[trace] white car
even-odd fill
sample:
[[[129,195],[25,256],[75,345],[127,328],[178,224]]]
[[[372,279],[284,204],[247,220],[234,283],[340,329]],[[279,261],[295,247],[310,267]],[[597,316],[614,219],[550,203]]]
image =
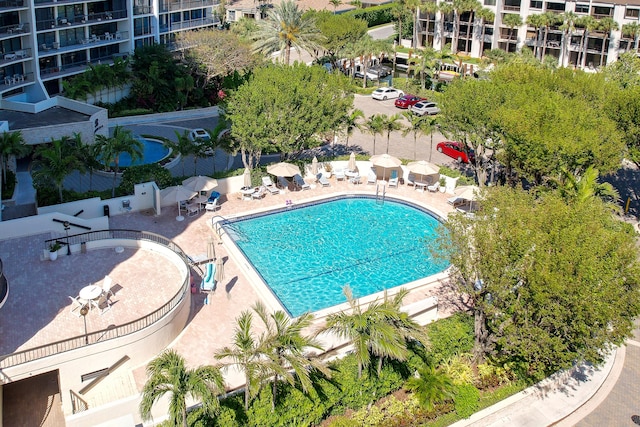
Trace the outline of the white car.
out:
[[[440,110],[436,103],[428,101],[421,101],[410,107],[411,111],[415,114],[420,116],[429,115],[434,115],[439,114]]]
[[[206,130],[200,128],[196,128],[191,130],[189,134],[189,138],[191,141],[195,141],[200,140],[209,141],[211,138],[209,134]]]
[[[399,97],[405,94],[404,92],[395,88],[391,87],[382,87],[375,90],[372,94],[372,98],[378,100],[385,100]]]

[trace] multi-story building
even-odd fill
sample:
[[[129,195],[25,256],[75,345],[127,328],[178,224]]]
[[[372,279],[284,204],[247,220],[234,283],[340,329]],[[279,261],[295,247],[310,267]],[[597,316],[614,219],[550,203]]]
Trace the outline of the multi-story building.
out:
[[[481,0],[482,9],[476,7],[475,11],[461,10],[457,13],[453,10],[456,6],[450,1],[437,0],[437,6],[431,5],[423,7],[419,12],[419,46],[433,46],[436,50],[447,44],[456,44],[455,52],[467,54],[472,57],[480,57],[489,49],[500,49],[511,52],[525,48],[534,49],[537,45],[539,54],[550,55],[557,58],[559,65],[593,68],[616,61],[620,53],[637,48],[636,37],[632,31],[623,31],[623,26],[631,30],[630,24],[640,25],[640,0],[583,1],[565,0]],[[548,24],[533,26],[530,16],[556,14],[556,19],[547,19]],[[455,16],[459,16],[459,24],[456,32]],[[488,18],[479,10],[491,11]],[[615,22],[607,27],[606,22]],[[508,16],[517,15],[520,19]]]
[[[0,99],[14,98],[27,102],[39,102],[61,92],[63,81],[86,70],[89,64],[112,63],[115,58],[130,55],[136,47],[156,43],[171,44],[177,32],[215,26],[218,22],[215,11],[220,0],[0,0]]]

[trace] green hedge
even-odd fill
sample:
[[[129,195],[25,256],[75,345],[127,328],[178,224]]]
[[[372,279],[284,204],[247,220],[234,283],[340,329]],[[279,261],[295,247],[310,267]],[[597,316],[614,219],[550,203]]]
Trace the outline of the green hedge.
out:
[[[344,15],[351,16],[357,19],[361,19],[367,22],[368,27],[371,27],[392,22],[394,20],[392,12],[394,5],[391,3],[382,5],[370,7],[363,9],[357,9],[343,13]]]
[[[17,181],[15,173],[13,171],[6,169],[6,181],[2,181],[2,200],[11,199],[13,195]]]

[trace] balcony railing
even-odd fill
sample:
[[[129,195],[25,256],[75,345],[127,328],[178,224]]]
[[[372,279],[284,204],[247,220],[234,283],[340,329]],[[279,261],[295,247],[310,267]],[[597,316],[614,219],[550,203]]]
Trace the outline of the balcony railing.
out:
[[[186,21],[176,22],[172,23],[169,25],[160,26],[160,32],[166,32],[177,31],[199,27],[206,26],[217,25],[221,21],[216,17],[206,17],[208,18],[203,18]]]
[[[154,13],[154,11],[153,6],[134,6],[133,10],[133,14],[136,15],[150,14]]]
[[[167,12],[186,9],[193,9],[212,6],[216,6],[220,4],[220,0],[184,0],[182,1],[173,2],[166,4],[167,3],[159,5],[160,12]]]
[[[39,31],[54,29],[65,29],[67,28],[81,25],[94,24],[98,22],[108,22],[115,19],[122,19],[127,18],[127,10],[125,9],[113,11],[89,14],[90,15],[80,15],[72,17],[59,17],[56,19],[50,19],[37,21],[36,28]]]
[[[34,81],[33,73],[24,73],[20,74],[5,75],[0,82],[0,93],[9,90],[21,87]]]
[[[9,9],[24,7],[24,0],[0,0],[0,8],[4,9],[5,8],[11,8]]]
[[[39,55],[41,56],[54,55],[82,49],[91,48],[98,46],[120,43],[129,39],[129,33],[125,31],[119,31],[112,34],[106,32],[100,35],[93,36],[86,39],[74,39],[68,40],[64,45],[57,42],[50,44],[41,44],[39,47]]]
[[[181,285],[179,291],[166,303],[158,309],[139,319],[120,325],[63,340],[37,347],[0,356],[0,369],[4,369],[43,358],[129,335],[149,327],[163,318],[181,303],[190,290],[190,281],[188,276]],[[105,230],[85,233],[68,237],[71,244],[80,244],[84,242],[117,239],[141,240],[150,241],[168,248],[178,255],[188,265],[188,257],[180,247],[166,237],[153,233],[130,230]],[[43,242],[47,248],[51,240]]]
[[[24,59],[31,58],[31,49],[21,49],[10,52],[6,52],[0,56],[0,66],[4,66],[6,64],[18,61]]]
[[[15,24],[3,26],[0,27],[0,38],[5,38],[17,35],[29,34],[30,30],[30,27],[28,23],[18,23],[20,24]]]
[[[98,64],[110,65],[114,63],[116,56],[120,56],[120,54],[115,55],[108,55],[96,58],[92,58],[91,61],[78,61],[71,63],[67,63],[59,67],[57,66],[50,66],[46,68],[42,68],[40,71],[41,80],[46,81],[74,74],[78,74],[87,70],[90,65],[100,65]]]

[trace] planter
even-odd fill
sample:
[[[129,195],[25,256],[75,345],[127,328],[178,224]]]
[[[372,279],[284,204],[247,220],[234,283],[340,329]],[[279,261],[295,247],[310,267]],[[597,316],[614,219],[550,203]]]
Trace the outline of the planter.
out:
[[[58,252],[56,251],[49,251],[49,258],[52,262],[53,261],[57,260],[58,256]]]
[[[440,186],[439,189],[440,192],[443,193],[446,191],[446,187],[444,186]]]

